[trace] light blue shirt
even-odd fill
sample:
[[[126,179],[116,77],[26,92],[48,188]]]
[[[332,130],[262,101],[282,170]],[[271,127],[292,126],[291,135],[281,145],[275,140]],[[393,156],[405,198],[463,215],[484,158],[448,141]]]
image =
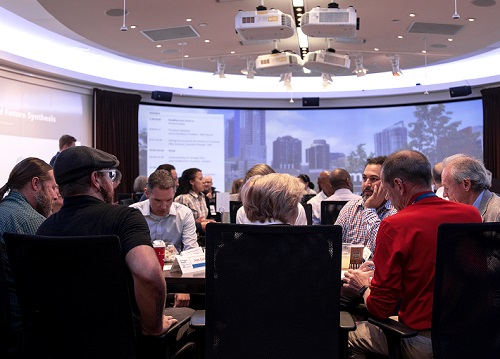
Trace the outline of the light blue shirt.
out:
[[[479,206],[485,192],[484,189],[477,198],[473,204],[473,206],[479,209]]]
[[[149,198],[147,200],[130,205],[130,207],[139,209],[144,216],[150,230],[150,236],[153,241],[160,239],[169,244],[173,244],[176,248],[178,252],[198,247],[195,221],[192,212],[188,207],[176,202],[172,203],[168,216],[156,216],[150,212]]]

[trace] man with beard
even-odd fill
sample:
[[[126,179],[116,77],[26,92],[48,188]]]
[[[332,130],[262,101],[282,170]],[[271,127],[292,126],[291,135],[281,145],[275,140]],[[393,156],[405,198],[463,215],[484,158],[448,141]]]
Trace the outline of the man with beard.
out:
[[[51,166],[41,159],[30,157],[21,161],[12,169],[7,182],[0,190],[0,213],[0,245],[4,247],[3,233],[35,234],[38,228],[52,212],[53,203],[57,200],[57,186]],[[12,277],[6,251],[2,251],[2,259],[5,272],[5,276],[10,308],[10,316],[7,320],[12,338],[6,342],[11,344],[13,349],[19,346],[22,338],[22,321],[16,293],[13,284]],[[9,191],[8,195],[3,198],[7,191]]]
[[[335,224],[342,226],[343,243],[357,244],[361,244],[368,248],[373,254],[375,250],[376,237],[380,223],[383,219],[396,213],[396,210],[386,198],[386,193],[381,184],[380,171],[387,156],[380,156],[368,160],[362,176],[362,198],[357,200],[350,200],[341,210]]]
[[[180,310],[189,308],[173,308],[178,310],[166,316],[163,312],[166,295],[166,285],[162,270],[152,246],[148,225],[139,210],[125,206],[116,206],[111,204],[113,200],[113,182],[119,162],[116,157],[103,151],[84,146],[68,148],[60,154],[54,166],[54,174],[64,201],[62,208],[42,224],[36,234],[41,235],[64,236],[77,236],[114,234],[120,238],[122,255],[127,269],[128,282],[133,284],[130,289],[130,296],[136,316],[138,329],[144,335],[159,335],[167,331],[170,326],[177,321],[173,316],[179,314],[178,318],[187,315]]]

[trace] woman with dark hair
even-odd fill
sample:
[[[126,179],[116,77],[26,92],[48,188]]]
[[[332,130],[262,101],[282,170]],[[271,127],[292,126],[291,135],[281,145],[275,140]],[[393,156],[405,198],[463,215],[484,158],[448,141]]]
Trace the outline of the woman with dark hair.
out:
[[[310,194],[317,194],[315,190],[314,192],[314,183],[311,182],[309,176],[305,174],[299,174],[297,177],[303,182],[304,186],[304,193],[305,195]]]
[[[201,170],[197,168],[189,168],[184,171],[179,179],[179,186],[175,194],[174,201],[185,205],[191,209],[195,220],[198,232],[205,232],[205,227],[208,222],[213,222],[213,220],[207,219],[209,215],[209,211],[206,205],[205,197],[203,193],[204,188],[202,179],[203,177]]]

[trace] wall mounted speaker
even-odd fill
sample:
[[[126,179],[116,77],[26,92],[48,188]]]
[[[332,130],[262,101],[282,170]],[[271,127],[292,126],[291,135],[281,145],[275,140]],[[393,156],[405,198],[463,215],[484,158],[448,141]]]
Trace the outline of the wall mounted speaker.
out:
[[[459,86],[461,87],[457,87],[449,88],[450,93],[450,97],[455,97],[466,96],[471,94],[471,87],[469,86]]]
[[[304,98],[302,99],[303,103],[303,106],[319,106],[319,97],[315,97],[313,98]]]
[[[153,91],[151,97],[153,99],[158,101],[162,101],[171,102],[173,93],[171,92]]]

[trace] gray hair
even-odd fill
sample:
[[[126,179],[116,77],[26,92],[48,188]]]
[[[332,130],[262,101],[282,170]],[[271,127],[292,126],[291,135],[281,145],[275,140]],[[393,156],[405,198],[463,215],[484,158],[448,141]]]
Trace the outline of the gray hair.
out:
[[[471,180],[471,187],[474,192],[480,192],[491,187],[491,172],[488,171],[480,160],[474,157],[463,154],[458,154],[447,157],[443,161],[443,168],[449,170],[452,179],[457,183],[459,183],[466,179]]]

